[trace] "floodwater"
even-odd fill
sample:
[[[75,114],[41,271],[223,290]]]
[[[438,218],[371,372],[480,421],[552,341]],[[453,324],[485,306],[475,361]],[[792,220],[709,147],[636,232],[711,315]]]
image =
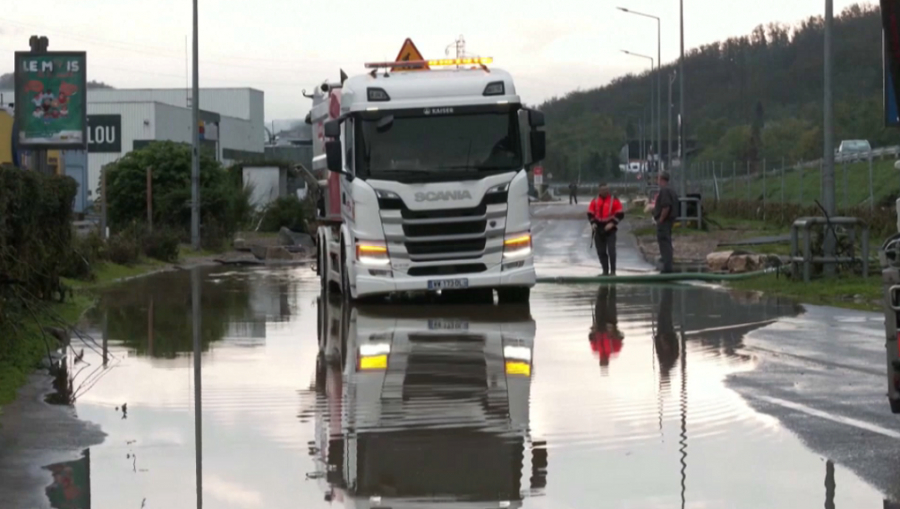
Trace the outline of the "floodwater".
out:
[[[83,459],[47,467],[72,482],[67,490],[60,481],[46,492],[57,505],[67,498],[80,508],[287,508],[341,507],[372,508],[439,507],[467,508],[724,507],[882,507],[884,497],[852,472],[811,452],[775,419],[755,412],[725,381],[731,375],[754,369],[756,359],[741,349],[744,336],[801,310],[789,301],[699,287],[671,286],[537,286],[529,307],[471,306],[350,306],[320,297],[317,278],[308,268],[239,270],[195,269],[196,295],[190,271],[161,274],[109,289],[89,317],[88,334],[97,341],[85,349],[84,361],[69,367],[78,417],[99,424],[108,435],[104,443],[85,451]],[[202,349],[201,388],[196,388],[192,349],[196,338]],[[197,441],[195,397],[199,396],[202,442]],[[201,308],[191,312],[195,295]],[[191,333],[199,320],[198,338]]]

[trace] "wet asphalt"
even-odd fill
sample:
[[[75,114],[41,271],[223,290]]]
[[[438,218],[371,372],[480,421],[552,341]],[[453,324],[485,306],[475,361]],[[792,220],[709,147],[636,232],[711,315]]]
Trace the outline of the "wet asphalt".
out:
[[[316,275],[307,268],[234,270],[220,267],[200,269],[202,392],[194,388],[191,278],[188,272],[171,272],[136,280],[107,290],[83,326],[89,337],[82,362],[70,361],[72,407],[50,407],[44,419],[69,423],[47,431],[49,445],[24,450],[8,439],[9,421],[27,435],[30,421],[4,408],[0,455],[0,507],[167,508],[393,507],[501,508],[686,507],[884,507],[900,498],[900,418],[890,414],[886,399],[881,315],[799,305],[784,299],[697,285],[538,285],[528,307],[465,305],[350,306],[320,295]],[[585,223],[570,205],[536,205],[534,235],[538,275],[590,275],[600,272]],[[643,261],[625,227],[618,237],[619,273],[644,273],[655,269]],[[202,411],[202,447],[196,447],[194,402],[199,394]],[[74,411],[81,427],[58,417]],[[383,365],[378,359],[386,340],[391,346]]]

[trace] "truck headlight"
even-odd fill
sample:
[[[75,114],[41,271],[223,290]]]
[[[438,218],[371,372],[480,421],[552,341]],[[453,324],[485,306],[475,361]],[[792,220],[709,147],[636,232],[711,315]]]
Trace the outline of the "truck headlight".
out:
[[[502,184],[493,187],[487,190],[487,194],[507,192],[509,189],[509,182]]]
[[[503,257],[507,259],[512,258],[524,257],[531,253],[532,244],[532,240],[530,232],[508,235],[507,235],[504,241],[504,246]]]
[[[366,241],[357,244],[357,259],[359,263],[367,265],[373,265],[382,266],[390,264],[390,260],[387,248],[385,244]]]

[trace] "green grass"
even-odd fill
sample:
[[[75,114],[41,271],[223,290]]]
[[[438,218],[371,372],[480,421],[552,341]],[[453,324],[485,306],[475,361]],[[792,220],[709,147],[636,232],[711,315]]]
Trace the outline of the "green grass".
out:
[[[0,342],[3,346],[3,351],[0,355],[0,405],[6,404],[15,399],[17,389],[26,381],[28,375],[38,367],[42,358],[46,355],[48,346],[52,350],[58,347],[57,340],[52,336],[43,334],[37,322],[47,325],[57,323],[56,318],[60,318],[69,323],[75,323],[96,302],[92,296],[82,293],[77,293],[64,303],[42,303],[32,304],[31,312],[26,311],[12,323],[0,328],[3,338]]]
[[[166,266],[165,262],[149,259],[143,259],[139,262],[132,265],[122,265],[106,262],[101,264],[94,268],[94,273],[95,279],[92,281],[85,281],[67,278],[63,278],[63,281],[66,285],[74,290],[86,290],[103,287],[123,279],[142,275],[152,271],[157,270]]]
[[[826,305],[845,308],[873,311],[881,310],[879,300],[882,296],[881,279],[876,276],[871,276],[867,279],[858,276],[829,279],[818,279],[807,283],[792,280],[783,276],[768,275],[760,277],[729,282],[729,286],[736,289],[761,291],[794,299],[802,303],[817,305]],[[861,296],[864,302],[854,302],[853,297],[857,295]]]
[[[765,182],[761,174],[751,178],[750,182],[740,179],[741,174],[746,175],[746,166],[738,169],[738,182],[731,180],[732,169],[726,166],[724,170],[724,179],[719,177],[719,187],[722,199],[761,200],[765,193],[767,202],[780,203],[782,195],[781,175],[776,166],[769,164]],[[846,201],[844,192],[845,184],[843,163],[835,163],[835,180],[837,207],[854,206],[868,203],[869,193],[869,176],[868,161],[858,163],[850,163],[846,164],[847,184]],[[789,203],[797,203],[810,204],[821,195],[819,167],[797,170],[785,169],[784,178],[784,202]],[[876,204],[889,197],[897,194],[900,189],[900,171],[894,169],[892,158],[881,161],[873,160],[873,193]],[[721,175],[722,169],[717,167],[717,174]]]
[[[206,249],[202,249],[199,251],[195,251],[190,245],[186,244],[179,244],[179,260],[184,260],[193,258],[210,256],[222,253],[219,251],[214,251]]]

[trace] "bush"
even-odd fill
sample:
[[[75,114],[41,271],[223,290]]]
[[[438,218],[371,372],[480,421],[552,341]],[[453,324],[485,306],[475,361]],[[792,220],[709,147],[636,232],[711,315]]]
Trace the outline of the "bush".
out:
[[[92,278],[92,271],[95,266],[106,259],[106,245],[102,237],[98,231],[91,231],[87,235],[81,236],[75,235],[73,241],[73,246],[70,255],[66,257],[64,262],[65,266],[62,272],[63,276],[84,280],[88,280]]]
[[[107,241],[106,246],[106,251],[108,260],[114,263],[122,265],[130,265],[135,263],[139,260],[141,252],[141,246],[137,237],[130,233],[122,233],[111,236]]]
[[[275,199],[263,212],[262,221],[260,227],[260,231],[269,232],[275,232],[279,231],[281,227],[286,227],[292,230],[297,231],[307,232],[307,218],[310,217],[306,206],[297,196],[293,195]]]
[[[59,289],[59,276],[64,267],[60,262],[68,257],[72,249],[72,207],[77,188],[75,181],[70,177],[45,175],[30,171],[24,171],[11,167],[2,167],[0,171],[0,243],[0,281],[7,278],[17,281],[20,287],[38,298],[51,298]],[[3,322],[3,311],[0,307],[0,322]]]
[[[153,223],[155,227],[163,227],[186,233],[190,231],[191,213],[191,148],[185,144],[165,141],[153,143],[142,149],[130,152],[106,169],[107,192],[108,212],[109,225],[115,230],[126,228],[129,224],[146,220],[146,177],[148,168],[152,168],[152,187]],[[214,219],[226,233],[232,233],[246,221],[249,213],[248,194],[237,185],[219,163],[203,151],[200,162],[201,217],[204,222]]]
[[[166,229],[155,229],[154,231],[145,235],[142,240],[143,252],[146,256],[160,261],[173,263],[178,261],[180,237],[178,233],[172,230]]]

